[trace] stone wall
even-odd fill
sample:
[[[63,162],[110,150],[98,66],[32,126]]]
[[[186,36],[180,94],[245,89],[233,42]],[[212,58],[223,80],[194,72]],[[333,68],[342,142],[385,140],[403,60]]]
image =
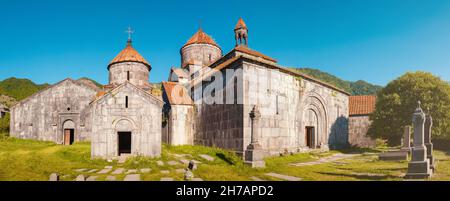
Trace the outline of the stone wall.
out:
[[[193,106],[189,105],[171,105],[168,118],[168,128],[167,138],[162,139],[167,143],[173,145],[194,145],[194,133],[195,129],[194,120],[195,115]]]
[[[376,145],[376,140],[372,139],[368,136],[367,135],[368,130],[372,122],[370,120],[368,115],[363,115],[359,116],[350,116],[349,121],[349,142],[352,146],[361,147],[375,147]]]
[[[198,97],[194,96],[194,100],[197,104],[197,114],[196,125],[195,144],[198,144],[206,146],[215,146],[234,151],[239,154],[242,154],[244,150],[243,125],[243,104],[237,104],[237,98],[236,100],[236,104],[204,104],[204,97]],[[204,90],[208,87],[220,87],[213,84],[221,85],[222,89],[226,90],[225,86],[229,83],[235,82],[230,79],[242,80],[242,75],[238,75],[234,77],[230,77],[226,78],[225,73],[226,69],[223,69],[220,74],[214,74],[217,75],[222,75],[223,82],[203,82],[202,89]],[[234,63],[228,67],[228,69],[241,70],[242,72],[242,65],[239,63]],[[238,97],[242,97],[242,90],[234,91],[234,87],[232,92],[237,94],[236,98]],[[216,95],[222,93],[224,94],[223,98],[225,103],[227,93],[222,91],[217,91]],[[238,84],[236,86],[242,87],[242,85]]]
[[[227,68],[220,70],[225,77],[224,69],[239,69],[243,72],[240,76],[242,84],[238,85],[238,93],[243,99],[243,104],[200,104],[198,109],[199,115],[197,132],[195,136],[195,143],[208,146],[215,146],[235,151],[240,155],[244,152],[251,139],[251,121],[249,114],[255,104],[260,104],[261,120],[261,131],[260,142],[262,146],[269,154],[274,155],[284,152],[295,152],[313,149],[319,149],[340,148],[348,145],[348,95],[342,92],[333,89],[315,81],[304,78],[300,78],[250,59],[241,59],[231,64]],[[306,127],[315,127],[314,142],[308,147],[306,141]],[[203,81],[203,90],[211,86],[211,82]],[[229,85],[230,81],[223,77],[223,86]],[[199,97],[194,97],[194,100],[199,100]]]
[[[181,53],[181,60],[182,68],[185,64],[193,62],[198,65],[207,66],[208,66],[212,63],[222,57],[222,53],[221,49],[213,45],[207,44],[192,44],[182,48]]]
[[[290,74],[283,72],[276,68],[271,68],[262,64],[248,60],[243,63],[244,69],[244,108],[243,112],[244,124],[244,148],[250,143],[251,133],[251,121],[249,114],[255,104],[259,104],[262,117],[260,121],[262,126],[261,131],[260,142],[262,146],[269,154],[274,155],[283,152],[293,152],[311,149],[324,149],[341,147],[346,145],[348,141],[348,95],[330,88],[311,80],[294,76]],[[313,144],[309,147],[306,146],[306,127],[310,126],[315,128],[315,135],[313,138]]]
[[[139,155],[153,157],[161,155],[161,122],[163,102],[150,94],[129,83],[127,83],[108,93],[104,96],[91,104],[92,110],[92,133],[91,154],[93,158],[103,158],[110,159],[118,157],[118,132],[132,132],[131,150],[131,155]],[[128,97],[128,109],[126,106],[126,97]]]
[[[94,98],[97,91],[92,88],[71,79],[67,79],[37,93],[13,106],[11,109],[10,134],[14,137],[26,139],[32,139],[44,141],[50,141],[61,144],[63,143],[63,125],[69,121],[74,124],[75,133],[74,137],[76,141],[86,141],[90,139],[91,127],[90,115],[88,106],[90,101]]]
[[[145,65],[141,63],[135,62],[122,62],[124,63],[119,63],[111,65],[109,68],[109,82],[110,84],[119,85],[127,81],[128,79],[128,71],[129,73],[129,82],[139,87],[144,88],[149,88],[149,68]]]

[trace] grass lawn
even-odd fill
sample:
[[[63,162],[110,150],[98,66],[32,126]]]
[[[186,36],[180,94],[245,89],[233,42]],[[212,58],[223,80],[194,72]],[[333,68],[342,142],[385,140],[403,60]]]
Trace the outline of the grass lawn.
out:
[[[70,181],[75,179],[77,175],[98,176],[98,180],[104,180],[108,174],[102,174],[96,173],[106,166],[113,166],[113,170],[120,168],[139,170],[143,168],[151,168],[150,173],[141,173],[141,180],[154,180],[158,181],[163,177],[170,177],[176,180],[183,180],[184,173],[177,172],[187,166],[180,163],[180,159],[194,160],[201,161],[194,173],[195,177],[208,181],[225,181],[229,180],[236,181],[249,181],[253,176],[265,180],[279,180],[264,174],[271,172],[298,177],[306,181],[314,180],[327,181],[336,181],[343,180],[347,181],[366,180],[401,180],[407,170],[407,161],[399,162],[393,162],[379,161],[377,155],[378,150],[356,150],[304,153],[279,157],[271,157],[266,159],[266,169],[253,169],[246,166],[240,158],[229,152],[222,149],[198,146],[173,146],[163,145],[162,157],[153,159],[140,157],[131,158],[124,163],[120,164],[116,161],[110,162],[103,160],[90,160],[90,143],[77,143],[71,146],[63,146],[48,142],[42,142],[9,138],[0,139],[0,180],[22,180],[26,181],[33,180],[47,181],[51,173],[57,173],[61,174],[61,180]],[[437,159],[437,170],[432,180],[450,180],[450,152],[434,151]],[[350,152],[358,152],[356,156],[331,162],[315,165],[298,167],[289,165],[293,163],[311,162],[340,153],[347,153]],[[198,155],[205,154],[215,157],[214,161],[208,161]],[[117,180],[125,178],[125,172],[116,176]],[[178,161],[176,165],[168,165],[168,161]],[[164,166],[158,166],[157,161],[164,161]],[[87,169],[83,173],[77,172],[76,169]],[[87,170],[98,169],[92,173],[87,173]],[[162,170],[169,170],[168,174],[161,173]]]

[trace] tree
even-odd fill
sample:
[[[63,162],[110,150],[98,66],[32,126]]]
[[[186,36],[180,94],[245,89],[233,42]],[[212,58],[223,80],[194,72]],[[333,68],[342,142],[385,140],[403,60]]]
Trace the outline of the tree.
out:
[[[370,117],[373,122],[369,130],[368,134],[375,138],[382,138],[388,140],[389,145],[399,145],[401,141],[404,126],[408,125],[412,125],[412,115],[420,100],[425,113],[430,113],[433,118],[433,128],[432,133],[433,137],[450,139],[450,84],[433,75],[430,73],[418,71],[419,72],[409,72],[391,82],[384,88],[379,91],[377,95],[377,100],[375,112]]]

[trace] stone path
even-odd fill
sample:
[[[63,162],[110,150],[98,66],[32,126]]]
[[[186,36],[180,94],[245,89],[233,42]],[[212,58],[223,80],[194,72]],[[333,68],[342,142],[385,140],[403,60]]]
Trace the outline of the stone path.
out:
[[[97,176],[91,176],[87,178],[86,181],[97,181],[95,180],[99,177]]]
[[[173,166],[180,164],[179,163],[175,161],[168,161],[167,164]]]
[[[144,173],[148,173],[152,170],[149,168],[144,168],[139,170],[141,171],[139,172]]]
[[[104,169],[102,170],[101,170],[97,173],[100,174],[104,174],[108,173],[113,169]]]
[[[76,181],[85,181],[85,176],[83,175],[78,175],[75,180]]]
[[[258,177],[254,176],[253,175],[250,179],[254,181],[264,181],[264,180]]]
[[[174,181],[174,179],[169,177],[163,177],[165,178],[161,178],[160,181]]]
[[[319,160],[310,162],[294,163],[293,163],[289,165],[300,167],[304,166],[317,165],[332,162],[343,159],[350,158],[357,156],[359,154],[346,154],[338,153],[340,154],[335,154],[331,156],[320,158]]]
[[[107,176],[105,180],[108,181],[116,181],[116,177],[114,176],[110,176],[112,175],[108,176]]]
[[[204,154],[200,154],[199,156],[204,159],[208,161],[214,161],[215,158],[211,156]]]
[[[119,168],[115,170],[112,172],[112,174],[117,175],[118,174],[122,174],[123,173],[125,169],[123,168]]]
[[[130,174],[126,176],[125,175],[124,181],[140,181],[140,175],[138,174]]]
[[[266,173],[265,175],[280,179],[288,181],[301,181],[302,179],[297,177],[286,175],[284,175],[276,173]]]

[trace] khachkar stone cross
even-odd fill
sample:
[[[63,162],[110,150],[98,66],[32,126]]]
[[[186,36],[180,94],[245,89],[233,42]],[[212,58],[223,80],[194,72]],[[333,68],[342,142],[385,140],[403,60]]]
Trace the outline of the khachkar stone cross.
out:
[[[265,155],[265,151],[262,148],[259,142],[259,138],[261,133],[261,126],[260,124],[261,114],[259,110],[259,106],[255,105],[250,113],[251,123],[251,142],[247,147],[246,151],[245,152],[245,164],[249,165],[254,168],[261,168],[265,167],[265,163],[263,159]]]
[[[428,107],[427,110],[427,111],[425,123],[425,128],[424,143],[427,149],[427,158],[429,159],[430,163],[430,167],[434,172],[435,168],[435,163],[433,155],[433,145],[431,141],[432,127],[432,118]]]
[[[413,120],[412,118],[414,129],[414,146],[412,149],[412,159],[408,165],[408,171],[405,178],[410,179],[426,179],[431,177],[432,173],[429,160],[427,157],[427,149],[424,143],[424,135],[425,115],[420,105],[420,100],[418,103],[418,107],[415,111],[413,115]]]

